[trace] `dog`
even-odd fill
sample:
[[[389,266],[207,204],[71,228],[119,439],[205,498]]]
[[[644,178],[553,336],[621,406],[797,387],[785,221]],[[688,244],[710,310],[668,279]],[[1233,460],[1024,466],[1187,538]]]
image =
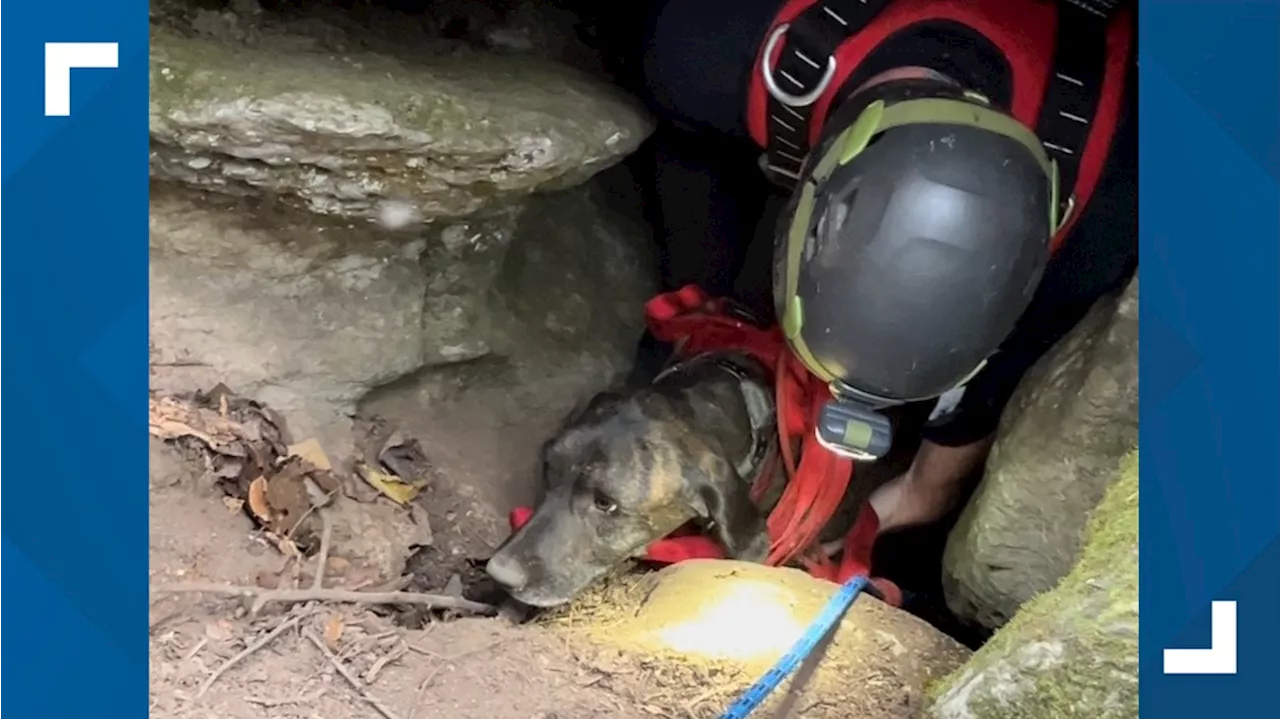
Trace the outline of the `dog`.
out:
[[[675,364],[638,391],[600,393],[543,446],[543,476],[546,495],[529,520],[496,549],[486,565],[487,574],[520,603],[543,608],[564,604],[624,561],[642,555],[649,544],[698,519],[732,558],[763,563],[770,548],[765,511],[749,497],[752,484],[778,445],[771,376],[763,365],[745,354],[715,351]]]

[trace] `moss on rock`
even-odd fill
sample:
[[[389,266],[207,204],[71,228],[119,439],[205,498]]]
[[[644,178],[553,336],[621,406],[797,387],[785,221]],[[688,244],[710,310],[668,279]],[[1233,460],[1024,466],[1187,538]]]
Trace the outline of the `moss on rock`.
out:
[[[1031,600],[959,670],[931,688],[930,719],[1135,719],[1138,713],[1138,458],[1136,450],[1126,458],[1118,477],[1090,518],[1079,562],[1057,587]]]

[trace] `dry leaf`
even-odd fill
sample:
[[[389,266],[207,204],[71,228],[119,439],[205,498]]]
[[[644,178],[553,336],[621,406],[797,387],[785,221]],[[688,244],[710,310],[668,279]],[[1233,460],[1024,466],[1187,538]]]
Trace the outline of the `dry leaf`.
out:
[[[409,507],[411,520],[415,528],[410,546],[432,546],[434,541],[432,529],[427,511],[418,503],[411,503]]]
[[[301,551],[293,540],[287,537],[283,537],[267,531],[266,536],[270,538],[275,544],[278,550],[286,557],[300,558],[302,555]]]
[[[160,419],[150,422],[150,433],[157,438],[167,440],[185,437],[192,437],[200,440],[212,449],[217,446],[217,442],[209,435],[193,428],[187,424],[177,420]]]
[[[334,573],[341,574],[346,572],[351,566],[350,562],[344,558],[337,556],[330,556],[326,562],[328,571]]]
[[[269,480],[267,486],[267,496],[275,523],[272,528],[277,532],[298,540],[305,545],[310,544],[310,536],[314,531],[312,492],[308,490],[308,479],[309,463],[297,457],[290,457]]]
[[[338,649],[338,643],[344,630],[344,624],[341,615],[334,614],[330,616],[325,625],[324,632],[324,640],[329,649],[336,652]]]
[[[289,446],[288,451],[289,455],[297,456],[305,460],[318,469],[329,471],[333,469],[328,457],[316,439],[310,438]]]
[[[400,432],[393,432],[384,443],[378,454],[378,463],[404,482],[420,488],[424,487],[430,480],[433,470],[432,464],[423,452],[419,442],[415,439],[404,437]]]
[[[234,514],[242,511],[245,503],[245,500],[229,496],[225,496],[221,499],[231,514]]]
[[[409,484],[395,476],[371,467],[361,462],[356,465],[357,473],[364,481],[390,499],[401,505],[407,505],[418,493],[425,482],[418,486]]]
[[[219,414],[223,419],[227,419],[229,416],[229,410],[228,395],[224,393],[219,395]]]
[[[263,523],[270,523],[272,519],[270,505],[267,499],[268,484],[265,477],[259,476],[250,483],[247,495],[247,502],[252,513]]]

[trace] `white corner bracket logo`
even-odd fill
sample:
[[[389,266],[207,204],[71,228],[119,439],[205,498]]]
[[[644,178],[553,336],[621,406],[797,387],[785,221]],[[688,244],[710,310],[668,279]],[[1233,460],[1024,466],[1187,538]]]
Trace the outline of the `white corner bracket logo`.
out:
[[[1235,601],[1213,601],[1211,605],[1211,640],[1209,648],[1191,649],[1164,649],[1164,675],[1233,675],[1237,673],[1237,606]]]
[[[51,42],[45,44],[45,116],[70,116],[71,70],[78,68],[96,68],[111,69],[118,68],[118,43],[83,42]]]

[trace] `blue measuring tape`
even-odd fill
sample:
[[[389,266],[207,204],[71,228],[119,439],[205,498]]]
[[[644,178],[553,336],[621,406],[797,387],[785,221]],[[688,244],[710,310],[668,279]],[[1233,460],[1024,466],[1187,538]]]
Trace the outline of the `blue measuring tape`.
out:
[[[844,583],[789,651],[770,669],[748,689],[721,715],[720,719],[743,719],[758,707],[782,682],[789,675],[796,670],[822,639],[841,619],[867,585],[868,579],[862,576],[856,576]]]

